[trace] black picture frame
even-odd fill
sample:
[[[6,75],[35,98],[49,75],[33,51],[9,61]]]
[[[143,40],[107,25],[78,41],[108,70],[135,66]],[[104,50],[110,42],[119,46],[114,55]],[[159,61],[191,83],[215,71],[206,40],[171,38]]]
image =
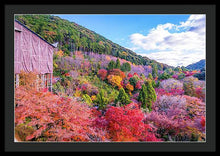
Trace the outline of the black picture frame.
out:
[[[4,46],[5,44],[4,53],[4,71],[5,69],[4,78],[5,79],[4,86],[4,97],[5,99],[3,112],[4,116],[4,150],[7,152],[18,152],[22,151],[37,152],[41,151],[44,152],[98,152],[171,152],[214,152],[216,149],[216,5],[212,4],[191,5],[187,4],[172,4],[164,5],[166,4],[122,5],[123,4],[117,5],[88,5],[90,4],[82,5],[16,5],[5,4],[4,9]],[[14,39],[14,14],[206,14],[206,122],[206,142],[195,142],[183,143],[179,142],[169,143],[166,142],[152,143],[145,142],[131,143],[112,142],[108,143],[86,143],[82,142],[74,143],[24,143],[14,142],[14,67],[14,49],[13,45]]]

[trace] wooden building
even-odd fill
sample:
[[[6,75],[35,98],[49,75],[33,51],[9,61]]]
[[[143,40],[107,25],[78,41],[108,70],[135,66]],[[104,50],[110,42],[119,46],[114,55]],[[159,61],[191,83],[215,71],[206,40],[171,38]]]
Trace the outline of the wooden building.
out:
[[[56,47],[52,44],[51,44],[34,32],[18,21],[16,19],[14,22],[14,65],[15,83],[15,87],[19,86],[19,75],[21,71],[28,72],[36,72],[41,80],[42,80],[42,84],[39,88],[46,88],[50,91],[52,91],[52,86],[53,64],[53,54],[54,50]]]

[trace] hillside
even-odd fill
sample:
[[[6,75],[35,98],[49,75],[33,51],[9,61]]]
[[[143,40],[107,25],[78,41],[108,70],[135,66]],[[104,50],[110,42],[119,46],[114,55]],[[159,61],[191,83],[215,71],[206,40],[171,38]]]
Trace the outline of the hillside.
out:
[[[27,72],[22,71],[19,75],[19,86],[15,87],[15,101],[14,106],[15,112],[14,125],[15,139],[18,141],[25,142],[143,142],[206,141],[206,112],[205,95],[206,91],[205,76],[205,71],[201,72],[196,70],[190,71],[182,67],[170,68],[166,69],[166,65],[153,61],[146,57],[142,57],[131,51],[116,44],[92,31],[85,28],[75,23],[60,19],[59,17],[47,15],[28,15],[24,16],[16,16],[16,18],[28,27],[37,33],[50,43],[59,42],[59,47],[53,54],[53,66],[52,91],[44,87],[42,81],[46,86],[48,81],[44,81],[45,77],[41,76],[33,71]]]
[[[149,65],[153,63],[157,64],[159,70],[163,70],[171,66],[166,65],[142,56],[138,55],[134,52],[115,43],[98,34],[97,33],[82,26],[77,24],[77,23],[62,19],[59,17],[51,15],[16,15],[15,18],[16,19],[41,36],[43,38],[49,42],[52,43],[58,42],[59,49],[63,50],[65,54],[70,55],[70,52],[78,50],[81,51],[93,52],[101,54],[106,54],[121,58],[131,62],[137,65]]]
[[[195,63],[191,64],[185,67],[188,69],[191,70],[202,70],[200,69],[205,68],[205,61],[206,63],[205,59],[203,59]]]

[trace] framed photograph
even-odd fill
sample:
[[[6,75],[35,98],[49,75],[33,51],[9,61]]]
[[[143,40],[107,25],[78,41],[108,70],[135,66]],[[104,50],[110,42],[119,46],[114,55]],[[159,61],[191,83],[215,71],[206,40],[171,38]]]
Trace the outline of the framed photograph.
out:
[[[5,12],[5,81],[5,136],[5,151],[80,151],[84,152],[101,151],[125,152],[130,151],[134,152],[189,151],[215,151],[215,120],[216,103],[215,98],[215,71],[216,67],[215,57],[216,53],[215,26],[216,18],[215,5],[58,5],[5,5]]]

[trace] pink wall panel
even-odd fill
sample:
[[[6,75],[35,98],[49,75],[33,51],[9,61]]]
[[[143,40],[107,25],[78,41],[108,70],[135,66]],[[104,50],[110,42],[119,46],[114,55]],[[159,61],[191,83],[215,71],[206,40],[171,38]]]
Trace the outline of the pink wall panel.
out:
[[[14,43],[14,72],[19,74],[21,70],[24,70],[25,72],[36,71],[39,73],[43,74],[48,73],[52,73],[53,71],[53,51],[54,51],[53,47],[38,36],[20,24],[15,21],[14,24],[15,29],[14,38],[15,42]],[[16,29],[18,30],[20,31],[16,31]]]

